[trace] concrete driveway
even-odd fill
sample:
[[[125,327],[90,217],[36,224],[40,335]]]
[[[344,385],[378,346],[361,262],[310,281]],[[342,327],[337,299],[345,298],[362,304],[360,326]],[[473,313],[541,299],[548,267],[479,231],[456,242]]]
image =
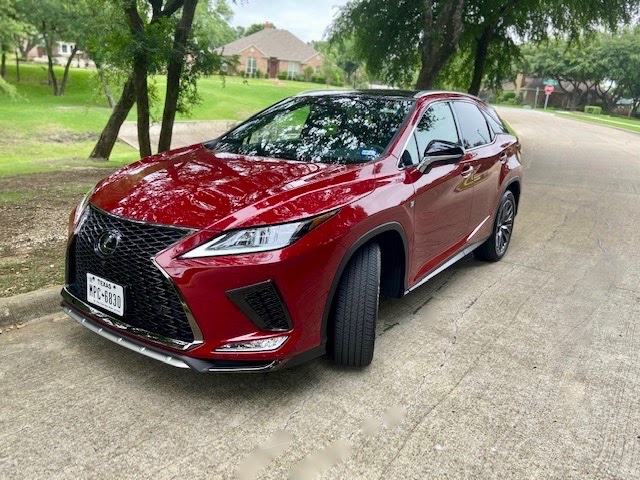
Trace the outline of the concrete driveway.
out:
[[[329,478],[333,479],[532,478],[640,478],[640,136],[532,111],[505,110],[501,112],[521,135],[526,166],[525,187],[510,251],[503,261],[492,265],[469,260],[445,272],[404,299],[382,303],[374,363],[363,372],[336,368],[323,359],[294,369],[265,375],[201,375],[172,368],[128,351],[98,337],[59,313],[0,336],[0,478],[196,478]]]

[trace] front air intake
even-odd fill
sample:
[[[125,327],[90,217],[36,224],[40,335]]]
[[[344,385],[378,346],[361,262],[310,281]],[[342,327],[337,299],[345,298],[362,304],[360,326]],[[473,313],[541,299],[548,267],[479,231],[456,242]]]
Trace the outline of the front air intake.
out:
[[[293,325],[288,311],[284,303],[281,295],[273,281],[269,280],[258,284],[227,291],[226,293],[232,302],[251,320],[254,325],[262,330],[269,331],[286,331],[291,329]]]

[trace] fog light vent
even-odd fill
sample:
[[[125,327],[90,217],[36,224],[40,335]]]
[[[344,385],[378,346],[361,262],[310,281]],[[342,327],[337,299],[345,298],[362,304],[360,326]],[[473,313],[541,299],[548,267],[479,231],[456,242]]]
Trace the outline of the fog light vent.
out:
[[[282,298],[273,281],[269,280],[261,283],[228,291],[227,295],[250,320],[259,328],[266,331],[286,331],[292,328],[291,318]]]

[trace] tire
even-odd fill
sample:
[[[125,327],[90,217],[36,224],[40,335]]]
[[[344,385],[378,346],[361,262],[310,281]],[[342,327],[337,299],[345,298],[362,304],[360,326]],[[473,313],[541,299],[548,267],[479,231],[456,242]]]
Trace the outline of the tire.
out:
[[[511,191],[507,190],[501,197],[498,207],[491,236],[479,247],[473,252],[478,259],[493,262],[500,260],[506,253],[508,249],[513,231],[516,209],[515,197]]]
[[[358,250],[350,260],[342,275],[336,291],[333,318],[333,331],[331,347],[329,351],[331,359],[336,363],[343,366],[362,367],[369,365],[373,358],[375,338],[375,330],[378,313],[381,267],[381,253],[379,245],[371,243],[365,245]]]

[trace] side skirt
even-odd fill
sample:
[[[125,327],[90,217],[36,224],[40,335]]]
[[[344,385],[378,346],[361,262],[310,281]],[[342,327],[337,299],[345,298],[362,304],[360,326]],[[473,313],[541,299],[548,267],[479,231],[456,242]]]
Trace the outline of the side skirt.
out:
[[[405,295],[416,289],[446,269],[465,257],[471,253],[482,244],[486,240],[481,240],[483,241],[476,242],[466,247],[462,250],[444,262],[426,275],[414,285],[405,291]]]

